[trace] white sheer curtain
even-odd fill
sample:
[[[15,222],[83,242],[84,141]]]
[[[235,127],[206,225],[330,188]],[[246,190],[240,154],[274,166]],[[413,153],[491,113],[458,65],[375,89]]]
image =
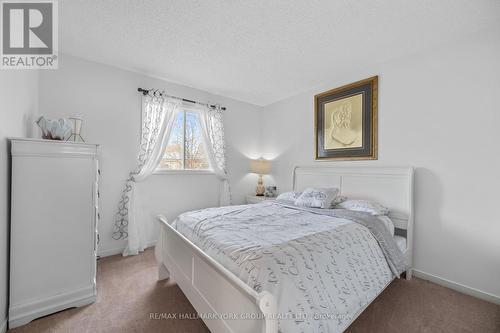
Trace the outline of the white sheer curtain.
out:
[[[222,110],[219,106],[213,107],[208,106],[200,112],[200,120],[203,136],[208,157],[210,164],[214,171],[217,177],[221,180],[219,194],[220,192],[219,203],[220,206],[226,206],[230,205],[231,198],[230,193],[230,188],[227,175],[226,168],[225,143],[224,133],[223,116]]]
[[[129,177],[126,182],[119,205],[115,220],[116,230],[113,235],[113,239],[128,239],[128,244],[123,253],[124,256],[131,255],[135,255],[144,250],[146,246],[145,242],[144,227],[143,222],[136,218],[134,199],[134,192],[136,183],[144,180],[154,172],[161,159],[169,138],[174,123],[179,101],[175,99],[164,97],[159,94],[147,95],[143,98],[142,122],[140,146],[136,169],[130,173]]]

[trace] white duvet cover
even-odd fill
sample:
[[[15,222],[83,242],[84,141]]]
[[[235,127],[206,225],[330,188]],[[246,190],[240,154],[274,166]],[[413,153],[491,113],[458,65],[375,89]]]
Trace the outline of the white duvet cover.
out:
[[[378,295],[394,278],[379,244],[366,227],[350,220],[312,213],[306,210],[292,208],[273,202],[264,202],[258,204],[205,209],[181,214],[174,223],[174,227],[211,257],[223,265],[256,291],[269,291],[277,298],[279,313],[279,330],[283,333],[308,332],[342,332],[368,303]]]

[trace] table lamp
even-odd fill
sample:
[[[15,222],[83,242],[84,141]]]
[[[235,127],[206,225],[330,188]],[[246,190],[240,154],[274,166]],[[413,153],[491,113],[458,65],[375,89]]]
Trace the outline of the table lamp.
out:
[[[263,180],[262,176],[269,173],[271,166],[271,165],[270,161],[269,161],[262,158],[258,159],[252,160],[250,162],[250,172],[254,173],[259,175],[258,184],[256,188],[256,195],[259,196],[263,196],[265,192],[265,188],[263,184]]]

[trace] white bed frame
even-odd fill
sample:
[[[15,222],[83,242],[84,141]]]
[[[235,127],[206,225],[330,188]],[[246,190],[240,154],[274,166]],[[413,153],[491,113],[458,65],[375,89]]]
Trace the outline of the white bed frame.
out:
[[[172,277],[177,283],[212,333],[278,333],[277,304],[275,297],[266,291],[258,293],[247,285],[236,276],[206,254],[189,240],[172,227],[164,216],[160,215],[156,218],[160,221],[160,236],[155,249],[155,254],[158,265],[158,280]],[[295,167],[293,178],[293,189],[299,191],[311,186],[322,187],[340,187],[341,194],[353,199],[365,199],[379,202],[391,210],[390,216],[400,234],[407,237],[407,255],[410,268],[406,273],[406,279],[411,279],[413,232],[413,169],[408,167],[395,167],[385,168],[363,167],[356,168],[340,167]]]

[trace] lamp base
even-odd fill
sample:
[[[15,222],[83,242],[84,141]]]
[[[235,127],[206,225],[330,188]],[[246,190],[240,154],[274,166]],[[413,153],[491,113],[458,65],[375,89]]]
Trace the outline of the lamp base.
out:
[[[262,175],[259,175],[258,186],[257,184],[256,191],[256,196],[264,196],[265,190],[265,186],[264,188],[263,182]]]

